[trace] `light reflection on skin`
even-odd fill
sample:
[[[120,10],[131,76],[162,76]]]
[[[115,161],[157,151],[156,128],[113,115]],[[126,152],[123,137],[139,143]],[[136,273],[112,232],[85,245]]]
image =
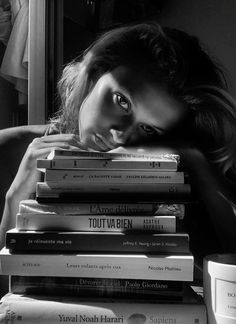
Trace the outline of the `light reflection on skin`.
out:
[[[144,140],[155,134],[162,136],[183,120],[186,114],[186,109],[176,100],[167,93],[164,89],[143,77],[142,71],[138,72],[124,66],[120,66],[112,71],[101,76],[89,94],[85,99],[81,106],[78,120],[80,133],[80,141],[84,144],[93,149],[98,150],[107,151],[126,144],[131,145],[136,142]]]

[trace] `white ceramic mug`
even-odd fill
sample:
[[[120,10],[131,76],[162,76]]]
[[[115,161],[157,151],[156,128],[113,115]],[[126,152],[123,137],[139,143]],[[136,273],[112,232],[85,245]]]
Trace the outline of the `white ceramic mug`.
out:
[[[204,297],[205,303],[207,307],[208,319],[208,324],[236,324],[236,254],[214,254],[214,255],[205,256],[203,266],[203,275]]]

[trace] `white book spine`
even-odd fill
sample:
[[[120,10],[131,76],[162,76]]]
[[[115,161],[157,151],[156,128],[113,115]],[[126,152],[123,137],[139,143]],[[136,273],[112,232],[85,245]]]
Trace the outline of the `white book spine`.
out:
[[[144,171],[110,170],[112,171],[107,170],[101,171],[103,170],[59,170],[47,169],[45,173],[45,181],[48,183],[53,182],[64,183],[71,182],[88,183],[86,182],[97,183],[105,182],[108,183],[149,183],[184,183],[184,173],[180,172]]]
[[[16,228],[20,230],[45,230],[49,229],[51,230],[74,231],[106,231],[121,232],[129,230],[140,230],[157,232],[168,233],[176,233],[176,216],[123,216],[117,215],[113,216],[105,215],[71,215],[45,214],[24,214],[18,213],[16,216]]]
[[[138,160],[118,160],[96,159],[55,159],[51,160],[45,159],[37,159],[37,168],[43,171],[45,169],[100,169],[115,170],[113,169],[120,170],[141,170],[145,171],[145,170],[149,171],[153,170],[164,171],[177,171],[177,162],[173,159],[164,159],[148,161]]]
[[[61,299],[51,300],[47,297],[40,299],[11,294],[10,293],[2,298],[0,309],[0,323],[23,324],[41,323],[46,324],[55,324],[72,322],[75,323],[141,323],[140,320],[144,320],[142,323],[155,323],[196,324],[206,324],[207,322],[205,305],[201,304],[163,304],[151,303],[113,302],[83,302],[76,300]]]
[[[52,203],[38,203],[36,200],[30,199],[26,200],[21,200],[19,207],[19,213],[25,214],[29,213],[32,214],[34,213],[39,214],[48,213],[68,215],[116,215],[114,214],[121,215],[164,215],[175,216],[183,220],[185,213],[185,206],[184,204],[146,203],[115,203],[117,202],[109,203],[93,203],[95,202],[87,203],[62,203],[58,204]]]
[[[67,158],[92,159],[114,159],[119,160],[117,159],[128,160],[132,159],[147,160],[158,160],[162,159],[166,160],[166,159],[170,160],[171,159],[176,161],[179,162],[180,157],[178,154],[155,152],[146,153],[138,152],[140,153],[135,153],[127,152],[129,153],[99,152],[94,152],[75,150],[70,150],[55,149],[49,154],[47,158],[50,159],[58,159],[62,158],[63,159]]]
[[[193,257],[191,254],[185,255],[157,255],[135,254],[58,254],[10,254],[9,249],[3,248],[0,253],[1,271],[1,275],[17,275],[40,276],[45,276],[88,277],[130,279],[170,280],[183,281],[193,281]]]

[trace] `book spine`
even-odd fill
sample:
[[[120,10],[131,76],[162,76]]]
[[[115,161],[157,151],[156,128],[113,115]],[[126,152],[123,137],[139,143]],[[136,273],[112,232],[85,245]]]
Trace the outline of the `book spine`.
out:
[[[164,171],[177,171],[177,161],[173,159],[165,160],[164,159],[148,161],[140,160],[118,160],[96,159],[55,159],[51,160],[45,159],[37,159],[37,168],[42,171],[46,169],[94,169],[115,170],[113,169],[120,170],[140,170],[145,171],[145,170],[149,171],[153,170]]]
[[[60,298],[52,300],[48,298],[43,299],[39,299],[11,294],[9,294],[1,299],[1,323],[8,323],[15,324],[19,323],[26,324],[38,323],[51,324],[55,324],[71,322],[76,323],[138,323],[164,323],[187,324],[193,323],[202,324],[206,324],[207,322],[205,305],[199,304],[165,304],[151,303],[115,302],[79,302],[75,300],[71,300],[64,298]]]
[[[178,253],[189,253],[189,235],[184,233],[166,234],[143,234],[143,232],[135,234],[132,233],[126,234],[118,232],[59,232],[21,231],[8,231],[6,234],[6,247],[13,251],[36,251],[69,252],[107,252],[134,253],[138,252],[143,253],[167,253],[171,254]]]
[[[20,253],[11,255],[7,249],[3,249],[0,254],[1,270],[1,275],[22,275],[33,276],[84,277],[89,278],[93,277],[104,278],[162,280],[189,281],[193,281],[193,257],[191,254],[185,255],[161,255],[127,254],[24,254]]]
[[[16,216],[16,228],[20,230],[50,230],[77,231],[114,231],[122,232],[127,230],[131,231],[136,230],[169,233],[176,233],[176,216],[141,216],[137,215],[133,216],[107,215],[62,215],[49,213],[45,214],[28,213],[26,214],[18,213]]]
[[[86,203],[76,203],[66,204],[62,203],[58,204],[40,204],[35,200],[24,200],[20,202],[19,209],[20,214],[48,213],[68,215],[123,215],[156,215],[175,216],[179,218],[179,219],[183,219],[185,215],[185,204],[173,204],[141,203],[115,203],[117,202],[109,203],[92,203],[94,202]]]
[[[125,184],[101,183],[86,183],[81,185],[79,181],[74,184],[65,182],[63,184],[56,182],[51,182],[50,185],[44,182],[38,182],[36,185],[36,193],[38,196],[46,194],[47,197],[49,195],[55,197],[64,192],[65,193],[97,193],[102,195],[104,202],[104,194],[107,193],[115,194],[118,193],[130,194],[135,196],[136,202],[138,198],[136,194],[137,193],[148,196],[151,193],[155,194],[156,198],[161,194],[165,194],[168,196],[175,196],[185,194],[190,194],[191,190],[190,184],[167,184],[165,183],[161,184],[149,183],[151,184],[144,183],[140,186],[136,184],[129,183]],[[125,198],[124,201],[128,201]]]
[[[107,192],[105,196],[100,193],[78,193],[71,191],[73,192],[53,193],[40,195],[36,194],[36,200],[40,203],[44,204],[75,203],[81,202],[86,203],[91,201],[91,194],[94,195],[96,202],[102,201],[107,203],[111,202],[125,202],[129,203],[137,201],[137,195],[132,194],[130,193],[126,194],[122,193],[120,194],[108,193]],[[155,201],[159,203],[163,203],[166,202],[170,204],[173,203],[183,203],[185,204],[196,201],[190,199],[189,195],[181,194],[176,195],[158,194],[159,195],[149,193],[149,195],[143,195],[139,198],[140,202],[148,202]]]
[[[58,158],[68,158],[74,157],[92,159],[123,159],[121,160],[128,159],[132,159],[151,160],[153,159],[157,160],[162,159],[170,159],[179,162],[180,156],[177,154],[172,154],[164,153],[166,154],[156,153],[158,154],[152,153],[126,153],[98,152],[94,152],[75,150],[61,150],[55,149],[50,155],[49,160],[52,156],[53,159]]]
[[[46,169],[45,176],[45,182],[49,184],[51,183],[55,186],[61,187],[65,184],[75,184],[75,185],[83,183],[113,183],[111,184],[120,183],[138,183],[142,184],[147,183],[180,183],[184,183],[184,172],[175,172],[141,171],[113,170],[109,171],[93,170],[62,170]]]
[[[183,282],[169,281],[145,280],[120,279],[80,278],[50,277],[39,277],[17,276],[10,276],[9,281],[9,286],[10,292],[18,294],[37,294],[71,296],[85,296],[87,295],[91,297],[91,294],[97,296],[117,297],[122,296],[127,298],[127,295],[135,297],[142,296],[151,296],[156,298],[161,297],[182,297],[183,293]]]

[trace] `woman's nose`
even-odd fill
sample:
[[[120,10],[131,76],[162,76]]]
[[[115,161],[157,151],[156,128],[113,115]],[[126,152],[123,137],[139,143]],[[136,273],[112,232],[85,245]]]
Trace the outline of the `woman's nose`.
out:
[[[131,132],[131,131],[127,129],[128,130],[122,130],[110,129],[110,133],[112,134],[113,139],[117,144],[121,144],[122,145],[126,144],[130,136]]]

